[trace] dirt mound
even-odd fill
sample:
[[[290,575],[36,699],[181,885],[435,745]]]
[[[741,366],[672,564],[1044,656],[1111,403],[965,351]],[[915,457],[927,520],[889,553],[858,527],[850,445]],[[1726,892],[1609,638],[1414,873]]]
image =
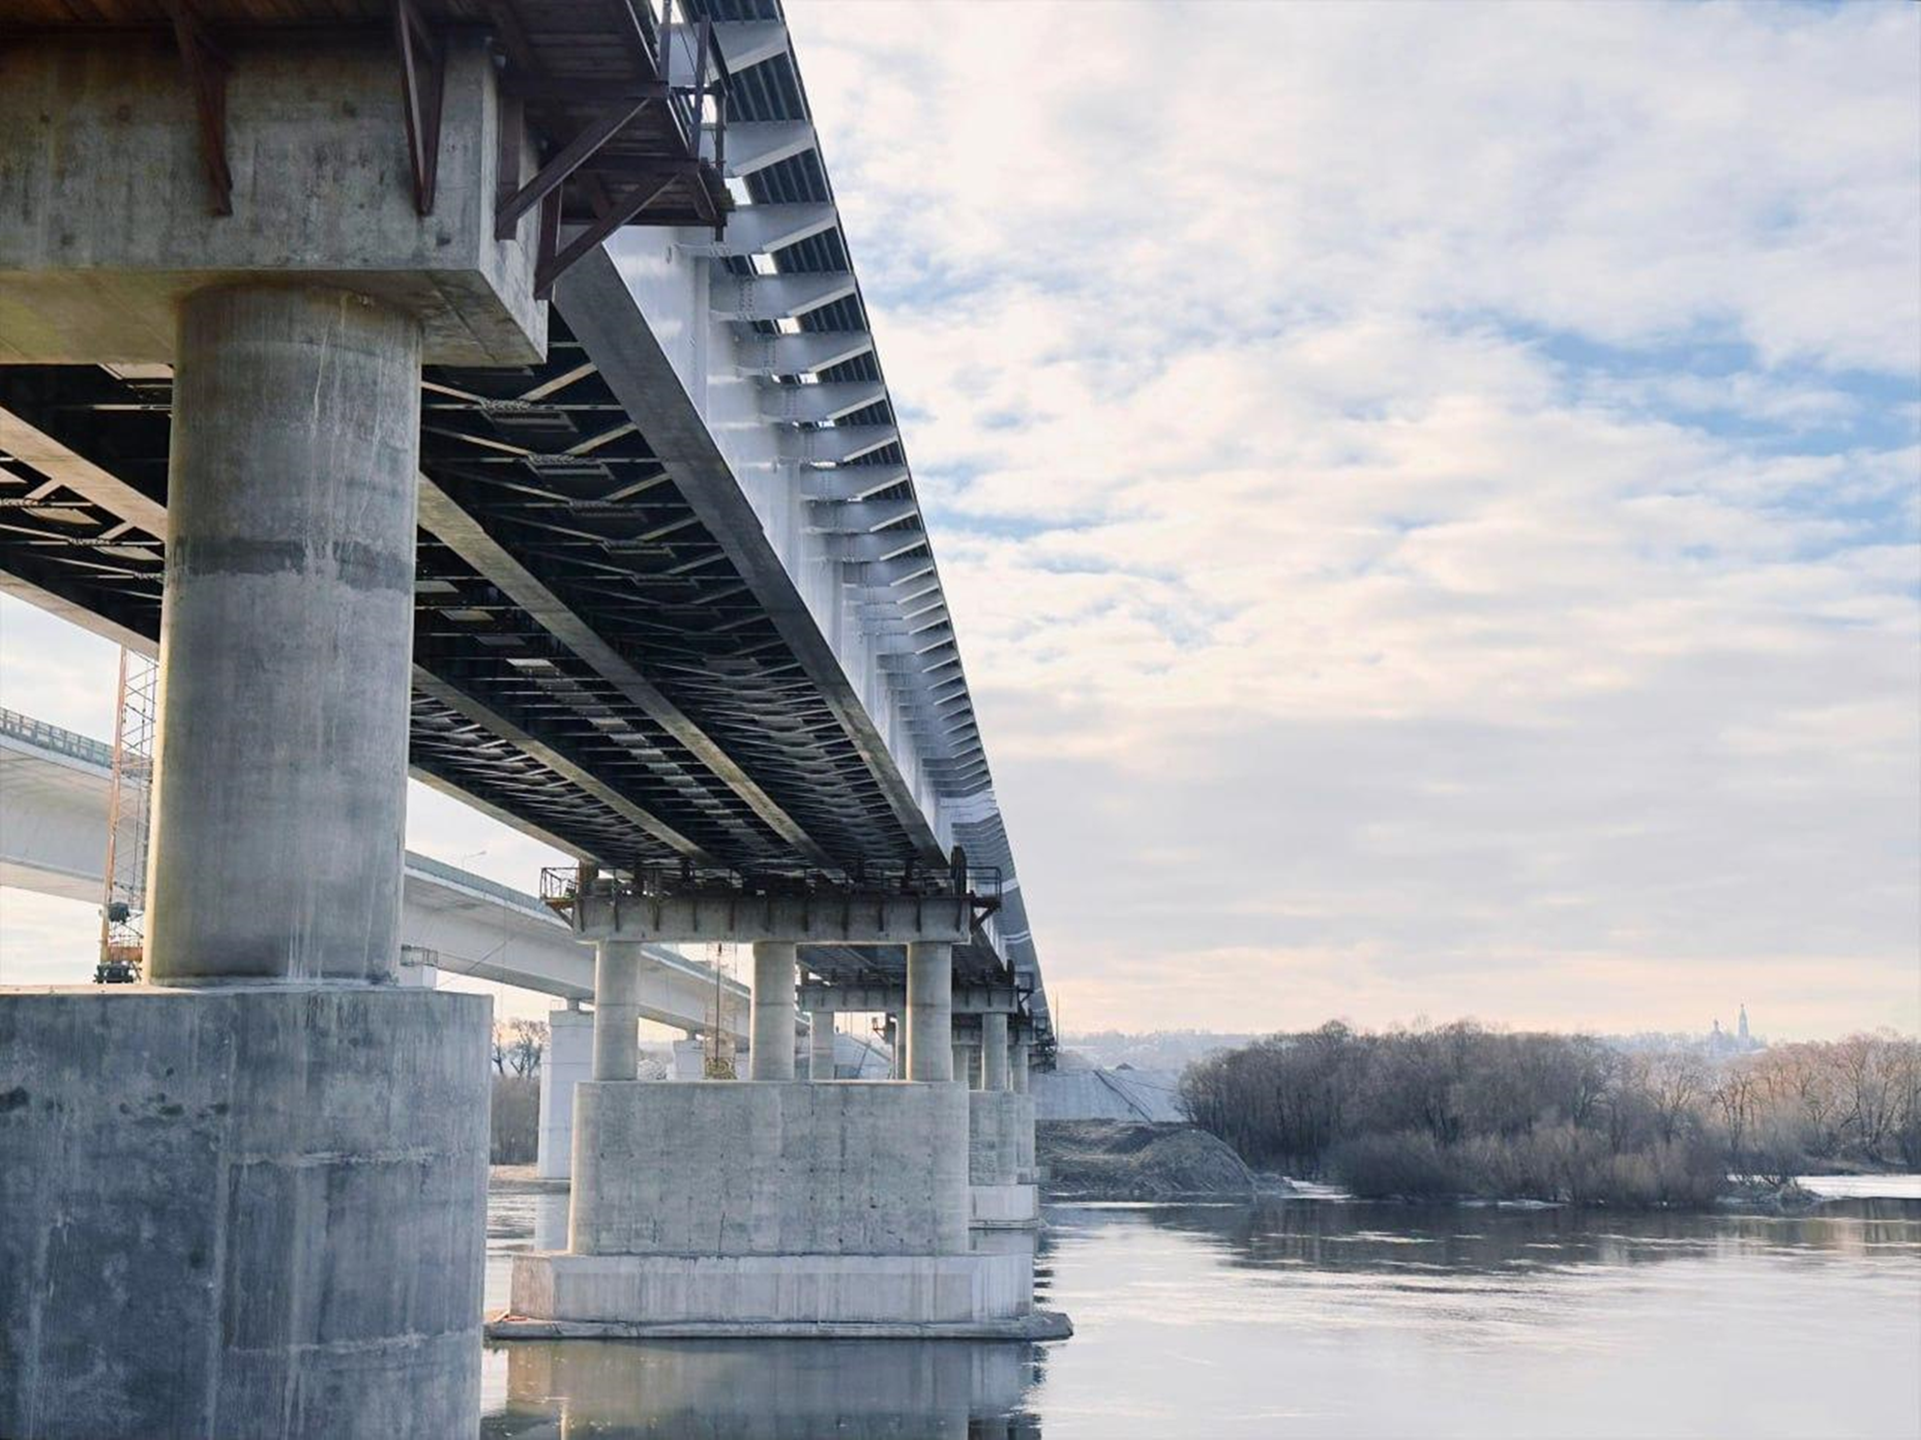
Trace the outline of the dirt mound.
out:
[[[1037,1162],[1047,1170],[1046,1194],[1056,1199],[1144,1200],[1253,1198],[1256,1179],[1232,1149],[1216,1137],[1185,1124],[1093,1120],[1089,1121],[1042,1121],[1036,1126]]]

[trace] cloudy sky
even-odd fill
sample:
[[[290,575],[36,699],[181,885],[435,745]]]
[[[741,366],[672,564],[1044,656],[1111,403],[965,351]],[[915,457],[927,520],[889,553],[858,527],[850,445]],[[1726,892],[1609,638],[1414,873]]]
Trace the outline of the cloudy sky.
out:
[[[1518,1025],[1699,1029],[1745,1000],[1761,1032],[1794,1037],[1921,1022],[1921,11],[1913,6],[834,5],[793,0],[794,37],[951,599],[1050,985],[1067,1026],[1262,1028],[1468,1015]],[[101,733],[110,725],[111,651],[12,604],[0,610],[5,703]],[[414,845],[527,885],[540,853],[435,801],[415,804]],[[13,980],[72,948],[68,907],[5,892],[0,967]]]

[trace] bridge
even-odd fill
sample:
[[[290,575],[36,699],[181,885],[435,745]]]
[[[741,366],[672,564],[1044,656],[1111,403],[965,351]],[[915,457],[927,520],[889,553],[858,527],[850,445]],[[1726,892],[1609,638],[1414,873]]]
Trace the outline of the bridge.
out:
[[[577,1003],[593,1001],[594,959],[567,923],[537,897],[412,851],[405,855],[401,932],[403,969],[426,969],[499,983]],[[0,885],[92,904],[101,899],[113,748],[102,741],[0,707]],[[737,1038],[746,1037],[748,990],[740,982],[664,946],[646,947],[640,1018],[691,1032],[713,1025],[719,987],[722,1025]]]
[[[470,1433],[475,1404],[484,1074],[472,1073],[485,1000],[396,984],[409,911],[463,883],[403,859],[404,776],[410,773],[573,858],[540,897],[592,954],[593,1078],[576,1089],[570,1249],[523,1258],[499,1335],[652,1333],[1053,1334],[1062,1322],[1033,1309],[1031,1260],[994,1233],[1032,1224],[1030,1066],[1052,1053],[1047,993],[938,568],[797,64],[776,0],[18,0],[0,72],[0,585],[162,662],[145,987],[0,995],[0,1164],[9,1214],[63,1218],[61,1256],[19,1226],[0,1238],[1,1312],[0,1429],[193,1431],[274,1413],[284,1433],[334,1433],[412,1413],[425,1433]],[[701,940],[753,946],[746,1084],[631,1085],[651,947]],[[127,1354],[90,1304],[157,1203],[177,1222],[141,1253],[141,1332],[177,1341]],[[834,1016],[867,1009],[902,1035],[899,1080],[832,1083]],[[323,1294],[357,1295],[351,1325],[314,1309]],[[740,1205],[709,1224],[717,1174]],[[220,1316],[245,1295],[255,1342]]]

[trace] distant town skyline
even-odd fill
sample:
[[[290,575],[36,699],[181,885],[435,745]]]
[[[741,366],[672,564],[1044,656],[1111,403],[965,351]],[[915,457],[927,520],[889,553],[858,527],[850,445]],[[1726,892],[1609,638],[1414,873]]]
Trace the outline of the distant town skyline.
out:
[[[1433,1015],[1554,1029],[1691,1030],[1740,991],[1776,1040],[1921,1026],[1921,617],[1915,592],[1921,529],[1921,216],[1916,205],[1921,16],[1914,6],[1074,6],[1025,7],[1018,46],[971,6],[803,6],[789,17],[945,585],[1050,990],[1070,1026],[1302,1029],[1337,1014],[1372,1027]],[[10,600],[0,602],[0,703],[101,736],[111,733],[112,648]],[[0,980],[74,979],[91,960],[86,908],[0,893]],[[414,786],[411,844],[525,889],[552,853]]]

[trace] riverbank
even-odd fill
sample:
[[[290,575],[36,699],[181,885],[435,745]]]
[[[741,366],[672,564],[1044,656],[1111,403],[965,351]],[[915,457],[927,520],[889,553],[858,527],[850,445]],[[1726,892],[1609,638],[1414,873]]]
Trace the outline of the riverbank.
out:
[[[1258,1180],[1236,1153],[1218,1138],[1189,1125],[1177,1123],[1108,1120],[1038,1121],[1036,1128],[1036,1159],[1046,1177],[1042,1191],[1049,1200],[1109,1201],[1252,1200],[1258,1195]]]

